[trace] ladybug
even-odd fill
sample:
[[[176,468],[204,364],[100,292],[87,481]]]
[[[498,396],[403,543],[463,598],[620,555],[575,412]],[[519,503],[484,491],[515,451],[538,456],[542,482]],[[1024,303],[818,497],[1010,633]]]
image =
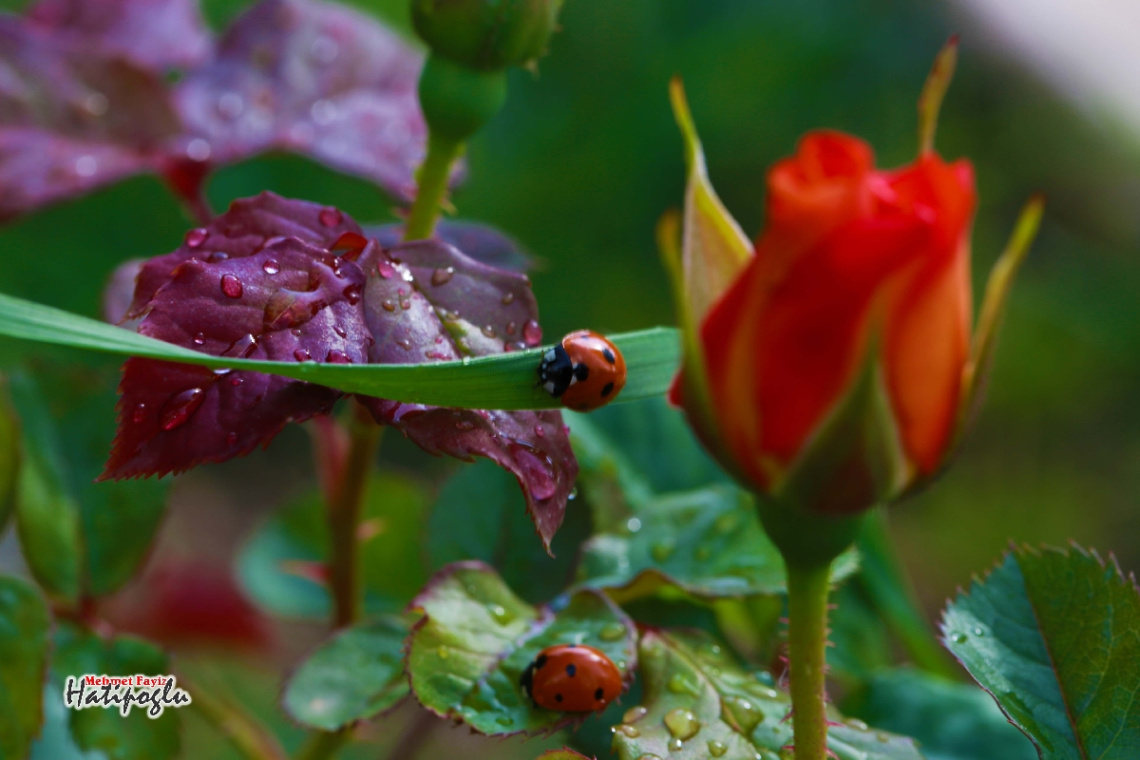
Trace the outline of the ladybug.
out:
[[[589,712],[603,709],[623,691],[623,680],[617,667],[602,651],[586,645],[564,644],[549,647],[541,651],[527,667],[520,678],[520,686],[537,707],[567,712]]]
[[[612,400],[624,386],[626,379],[626,366],[623,356],[616,346],[602,335],[585,329],[567,334],[559,344],[546,351],[538,368],[539,384],[555,398],[560,398],[564,406],[579,411],[589,411],[600,407]]]

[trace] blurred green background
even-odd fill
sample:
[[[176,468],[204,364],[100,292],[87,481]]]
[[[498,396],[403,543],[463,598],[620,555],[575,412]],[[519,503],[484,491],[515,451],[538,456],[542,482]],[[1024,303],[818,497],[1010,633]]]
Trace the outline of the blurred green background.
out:
[[[887,0],[768,2],[740,0],[568,0],[561,27],[536,74],[514,71],[508,106],[469,146],[469,181],[453,198],[461,217],[492,223],[516,237],[543,262],[533,277],[548,337],[583,327],[613,332],[672,322],[671,302],[652,236],[658,215],[682,201],[682,146],[668,106],[667,83],[674,73],[683,76],[717,191],[749,235],[762,228],[766,167],[792,151],[799,135],[817,126],[847,130],[871,141],[883,166],[904,163],[916,153],[915,100],[935,52],[951,33],[963,31],[960,66],[942,113],[937,145],[943,154],[975,161],[981,199],[973,246],[977,293],[1024,200],[1036,190],[1049,198],[1043,230],[1013,295],[984,412],[958,461],[937,484],[893,512],[893,529],[924,604],[932,617],[956,588],[993,564],[1010,541],[1061,544],[1071,540],[1117,555],[1126,571],[1140,567],[1140,393],[1140,217],[1137,213],[1140,140],[1088,122],[1034,76],[978,41],[984,36],[940,3]],[[118,261],[172,250],[190,223],[156,179],[136,179],[0,228],[0,290],[95,316],[103,281]],[[208,190],[216,207],[265,189],[339,206],[363,222],[389,219],[391,206],[370,186],[295,157],[273,156],[223,170]],[[291,433],[246,463],[206,469],[200,479],[252,472],[268,477],[281,462],[301,462],[307,456],[304,436]],[[356,0],[366,7],[407,33],[406,0]],[[204,9],[215,28],[232,18],[246,2],[207,0]]]

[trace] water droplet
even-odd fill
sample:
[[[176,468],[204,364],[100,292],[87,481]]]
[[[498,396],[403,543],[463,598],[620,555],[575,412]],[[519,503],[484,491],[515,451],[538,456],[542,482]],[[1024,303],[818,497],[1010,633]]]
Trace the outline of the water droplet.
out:
[[[714,757],[721,757],[727,753],[727,745],[720,741],[716,740],[710,740],[707,745],[709,753]]]
[[[143,422],[146,417],[146,407],[145,403],[139,403],[132,412],[132,421],[137,424]]]
[[[382,308],[386,311],[391,312],[395,311],[396,307],[395,303],[389,299],[384,299],[381,304]]]
[[[646,754],[641,756],[636,760],[663,760],[659,756],[652,754]]]
[[[318,217],[321,224],[327,227],[334,227],[340,225],[343,221],[343,216],[342,212],[335,208],[331,207],[326,207],[320,211]]]
[[[629,532],[634,533],[638,532],[642,526],[642,521],[638,518],[634,517],[629,519],[626,524],[626,527]]]
[[[221,288],[224,294],[230,298],[240,298],[243,293],[243,285],[237,277],[231,274],[224,274],[221,279]]]
[[[410,309],[410,301],[406,298],[400,298],[400,304],[401,309],[406,310]]]
[[[514,621],[514,616],[503,607],[500,605],[489,605],[488,610],[493,618],[501,625],[506,625]]]
[[[199,227],[189,230],[184,237],[184,244],[190,248],[199,248],[205,241],[209,234],[207,229]]]
[[[411,350],[412,344],[410,340],[406,338],[402,338],[395,341],[396,345],[405,350]]]
[[[666,562],[672,554],[675,548],[673,542],[661,542],[651,546],[651,554],[654,560],[658,562]]]
[[[610,642],[620,640],[627,635],[627,629],[623,624],[614,622],[604,626],[599,633],[599,637],[604,641]]]
[[[757,671],[754,675],[755,679],[766,686],[774,686],[775,682],[774,676],[768,671]]]
[[[524,341],[528,347],[533,347],[538,345],[542,339],[542,329],[536,320],[529,320],[524,324],[522,333]]]
[[[85,155],[78,158],[75,162],[75,173],[82,177],[90,177],[94,175],[98,168],[98,163],[95,157],[89,155]]]
[[[535,436],[542,439],[545,435],[545,431],[540,424],[535,424],[533,431]]]
[[[635,723],[645,717],[645,715],[649,713],[648,708],[642,706],[635,706],[626,711],[622,718],[622,722],[628,724]]]
[[[327,354],[326,359],[326,363],[339,364],[351,364],[352,362],[348,355],[342,351],[335,349],[330,349]]]
[[[165,432],[175,429],[186,423],[205,399],[204,389],[195,387],[181,392],[171,397],[163,407],[160,416],[160,426]]]
[[[672,736],[683,741],[688,740],[699,732],[702,723],[691,710],[683,708],[675,708],[664,715],[663,722]]]
[[[980,627],[975,627],[973,630],[973,634],[978,637],[983,637],[986,635],[986,631]]]
[[[295,359],[300,362],[311,361],[312,357],[308,349],[302,348],[298,348],[292,353]]]
[[[680,751],[683,747],[683,741],[677,738],[674,738],[669,741],[667,745],[670,750],[675,752]]]
[[[670,679],[667,684],[669,691],[679,694],[689,694],[695,696],[699,696],[699,692],[695,686],[691,683],[680,673],[676,673]]]
[[[963,633],[956,633],[952,638],[953,642],[961,644],[968,641],[968,636]]]
[[[394,275],[396,270],[391,263],[385,260],[381,260],[377,266],[377,274],[383,279],[389,279]]]
[[[507,323],[505,330],[507,335],[514,335],[517,331],[517,324],[512,321]]]
[[[508,445],[508,451],[519,466],[521,478],[529,485],[531,494],[536,501],[543,501],[554,496],[557,491],[557,484],[554,478],[554,464],[548,455],[534,447],[518,441],[514,441]]]
[[[469,431],[474,429],[475,425],[471,422],[466,420],[460,420],[455,423],[456,430],[463,432]]]
[[[629,725],[623,723],[613,727],[611,730],[615,733],[620,733],[629,738],[637,738],[640,736],[640,732],[636,727]]]
[[[725,700],[723,704],[730,716],[746,735],[751,735],[756,726],[765,719],[764,712],[748,700],[738,696],[732,696]]]
[[[238,433],[230,431],[232,432],[227,433],[226,440],[227,445],[232,446],[236,445],[238,438]]]
[[[437,654],[440,659],[448,659],[450,655],[450,650],[445,646],[442,645],[437,648]]]
[[[779,694],[776,690],[757,682],[745,684],[745,688],[749,693],[770,700],[779,699]]]
[[[441,286],[449,282],[452,278],[454,274],[454,268],[450,266],[443,268],[435,268],[431,276],[431,282],[433,286]]]
[[[345,298],[351,306],[358,303],[361,299],[363,284],[359,283],[352,283],[344,288],[342,292]]]
[[[262,266],[264,273],[272,275],[277,274],[280,270],[280,264],[274,259],[267,259]]]
[[[504,305],[510,305],[513,301],[515,297],[513,292],[506,292],[502,297],[500,302]]]
[[[859,731],[867,731],[869,727],[865,722],[856,718],[850,718],[845,721],[846,726]]]
[[[198,332],[193,337],[192,341],[195,345],[202,346],[205,342],[205,338],[203,332]]]
[[[243,383],[244,379],[242,376],[238,375],[230,378],[230,382],[231,386],[235,387],[239,386]]]
[[[496,335],[494,327],[490,325],[487,325],[482,328],[482,333],[485,337],[490,338],[494,338]]]
[[[215,263],[227,260],[230,256],[226,253],[221,251],[216,251],[211,253],[207,256],[206,260],[211,263]]]
[[[505,726],[509,726],[513,724],[513,721],[511,717],[504,715],[497,717],[496,722],[500,725]]]
[[[347,336],[347,332],[344,327],[338,324],[334,324],[332,328],[335,334],[339,337],[344,338]]]

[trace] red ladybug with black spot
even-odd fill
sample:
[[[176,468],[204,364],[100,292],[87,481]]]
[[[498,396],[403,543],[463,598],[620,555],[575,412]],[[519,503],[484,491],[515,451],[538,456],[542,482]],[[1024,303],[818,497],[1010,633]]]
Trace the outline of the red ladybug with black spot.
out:
[[[537,707],[566,712],[591,712],[603,709],[623,691],[623,683],[621,673],[613,662],[600,650],[582,644],[564,644],[549,647],[541,651],[527,667],[520,678],[520,685]]]
[[[618,395],[626,381],[626,365],[621,353],[613,343],[600,334],[587,330],[581,330],[567,334],[560,343],[546,351],[538,368],[539,383],[551,395],[560,399],[564,406],[577,411],[588,411],[601,407]]]

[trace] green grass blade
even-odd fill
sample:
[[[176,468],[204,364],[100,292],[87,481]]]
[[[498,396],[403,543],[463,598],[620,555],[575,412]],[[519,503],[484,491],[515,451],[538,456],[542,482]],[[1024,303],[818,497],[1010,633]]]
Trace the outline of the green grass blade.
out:
[[[537,385],[536,371],[543,348],[458,361],[395,365],[354,365],[261,361],[211,356],[55,308],[0,294],[0,336],[111,353],[200,365],[215,369],[249,370],[290,377],[351,392],[405,402],[452,407],[509,410],[555,408],[560,405]],[[681,352],[677,330],[660,327],[608,337],[620,348],[627,362],[628,381],[617,401],[630,401],[665,393],[678,366]]]

